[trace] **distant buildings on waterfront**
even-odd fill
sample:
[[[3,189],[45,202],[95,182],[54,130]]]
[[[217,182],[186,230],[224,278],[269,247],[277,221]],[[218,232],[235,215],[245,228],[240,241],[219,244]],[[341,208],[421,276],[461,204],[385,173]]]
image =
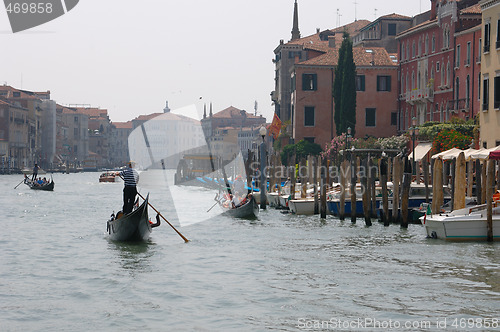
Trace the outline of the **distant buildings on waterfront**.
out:
[[[267,121],[261,116],[256,116],[231,106],[213,114],[211,104],[208,116],[205,106],[205,113],[202,121],[179,114],[172,113],[167,104],[162,112],[141,115],[127,122],[111,122],[107,110],[86,105],[61,105],[50,99],[50,92],[34,92],[3,85],[0,89],[0,173],[12,172],[31,167],[36,163],[46,170],[77,171],[90,171],[106,168],[114,168],[123,166],[131,159],[137,158],[147,164],[154,164],[163,159],[163,167],[176,168],[183,152],[187,152],[196,147],[205,146],[208,141],[214,149],[214,153],[229,160],[241,150],[246,156],[248,151],[257,147],[260,138],[258,131]],[[144,127],[150,150],[144,145],[144,136],[141,130],[136,136],[131,135],[135,129]],[[223,149],[229,147],[224,142],[234,142],[234,148],[229,151]]]

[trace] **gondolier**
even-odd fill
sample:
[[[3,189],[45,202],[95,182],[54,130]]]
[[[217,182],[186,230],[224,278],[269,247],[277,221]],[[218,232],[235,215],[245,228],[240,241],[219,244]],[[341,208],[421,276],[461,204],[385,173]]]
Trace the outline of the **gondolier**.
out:
[[[128,168],[119,173],[121,177],[122,177],[124,181],[123,198],[124,202],[123,207],[123,213],[126,214],[132,212],[133,207],[137,193],[136,186],[139,180],[139,175],[135,169],[133,169],[133,163],[131,160],[128,164]]]
[[[37,178],[39,167],[37,164],[36,162],[33,168],[32,181],[35,181]]]

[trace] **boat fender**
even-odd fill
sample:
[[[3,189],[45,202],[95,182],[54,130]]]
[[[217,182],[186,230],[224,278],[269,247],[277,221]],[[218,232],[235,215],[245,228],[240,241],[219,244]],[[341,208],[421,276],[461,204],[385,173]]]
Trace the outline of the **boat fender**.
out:
[[[432,231],[431,234],[431,238],[435,239],[439,238],[437,236],[437,233],[434,231]]]

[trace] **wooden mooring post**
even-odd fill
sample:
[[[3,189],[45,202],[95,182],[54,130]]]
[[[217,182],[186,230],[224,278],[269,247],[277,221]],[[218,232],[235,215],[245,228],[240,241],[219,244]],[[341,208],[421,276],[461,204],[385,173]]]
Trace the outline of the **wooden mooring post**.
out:
[[[326,178],[327,178],[326,173],[326,167],[327,163],[326,160],[322,160],[322,161],[321,165],[324,167],[321,167],[321,184],[320,189],[321,193],[320,208],[320,214],[322,219],[326,219],[326,191],[327,187]]]
[[[465,157],[462,151],[457,158],[455,167],[454,192],[454,202],[453,209],[456,210],[460,209],[465,208],[466,186],[466,168]]]
[[[384,157],[382,157],[380,163],[380,181],[382,189],[382,209],[381,218],[384,225],[385,226],[389,226],[390,222],[390,219],[388,215],[388,193],[387,188],[388,174],[388,170],[387,159]]]
[[[399,222],[399,200],[400,178],[400,157],[396,156],[393,160],[393,188],[392,211],[392,215],[391,222],[395,223]]]
[[[433,187],[432,204],[432,214],[439,214],[443,203],[443,163],[440,157],[434,161]]]
[[[492,212],[492,208],[493,192],[495,184],[495,160],[488,160],[487,163],[487,182],[486,180],[487,186],[486,190],[487,212],[487,241],[489,242],[493,241],[493,233]]]
[[[313,157],[312,160],[313,168],[312,166],[313,171],[313,175],[314,193],[314,214],[319,214],[319,201],[318,180],[318,172],[319,158]]]
[[[339,209],[339,219],[343,221],[345,218],[345,200],[347,184],[349,165],[348,160],[344,160],[341,165],[340,172],[340,190]]]
[[[356,193],[356,186],[357,178],[356,174],[357,172],[357,167],[354,165],[357,165],[357,162],[360,158],[353,155],[351,159],[351,184],[350,188],[351,204],[351,223],[356,223],[356,200],[357,202]]]
[[[369,196],[370,192],[370,188],[368,186],[368,174],[369,176],[368,163],[369,165],[367,158],[362,158],[361,163],[360,178],[362,194],[362,198],[363,212],[364,217],[366,226],[372,226],[371,220],[370,207],[370,200]]]
[[[409,195],[412,175],[412,171],[411,164],[410,160],[404,155],[404,171],[402,185],[401,211],[402,216],[401,225],[402,228],[408,228],[409,214]]]

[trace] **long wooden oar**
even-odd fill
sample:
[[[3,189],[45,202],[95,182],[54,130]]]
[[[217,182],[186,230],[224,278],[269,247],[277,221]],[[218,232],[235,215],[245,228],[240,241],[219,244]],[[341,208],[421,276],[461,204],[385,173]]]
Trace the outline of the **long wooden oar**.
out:
[[[148,201],[148,205],[156,212],[157,212],[157,214],[161,216],[165,222],[166,222],[176,231],[178,235],[182,237],[182,238],[186,243],[190,241],[180,233],[165,217]],[[139,197],[140,197],[144,200],[145,200],[143,196],[139,193],[137,193]]]
[[[19,184],[14,187],[14,189],[15,189],[26,180],[24,178]]]

